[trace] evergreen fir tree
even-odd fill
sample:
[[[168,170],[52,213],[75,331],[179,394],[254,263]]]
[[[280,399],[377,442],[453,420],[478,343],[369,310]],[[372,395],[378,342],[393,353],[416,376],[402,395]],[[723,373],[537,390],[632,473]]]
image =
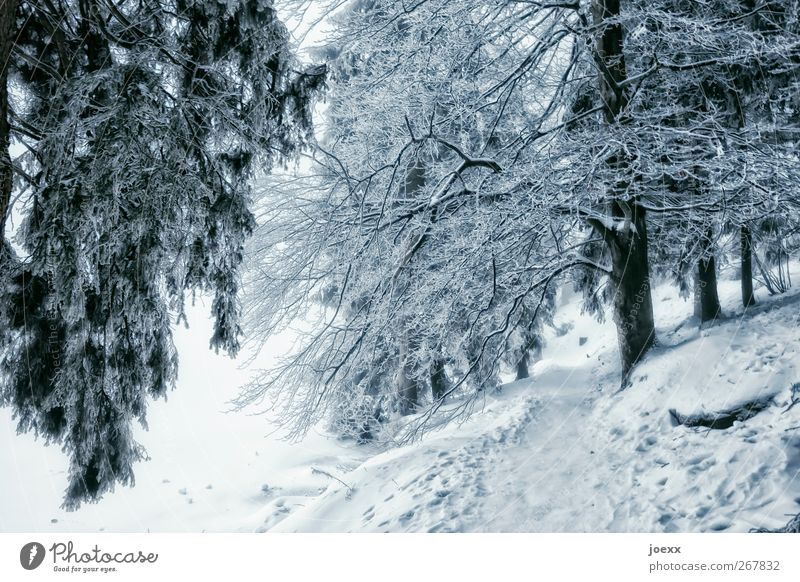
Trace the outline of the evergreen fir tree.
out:
[[[50,2],[20,1],[12,69],[25,94],[11,115],[30,152],[23,161],[33,189],[22,232],[23,256],[8,256],[2,267],[3,303],[9,305],[2,327],[10,330],[3,339],[2,401],[14,409],[19,431],[31,431],[63,447],[71,460],[65,506],[74,509],[83,501],[95,501],[117,483],[133,484],[132,463],[145,455],[132,436],[132,421],[146,422],[147,397],[162,397],[175,383],[178,362],[170,331],[173,314],[183,319],[185,292],[205,291],[213,295],[214,331],[210,346],[236,354],[240,346],[238,283],[245,241],[254,227],[250,185],[256,171],[288,156],[309,138],[311,96],[324,77],[321,68],[294,74],[288,35],[270,0],[197,0],[155,1],[54,0]]]

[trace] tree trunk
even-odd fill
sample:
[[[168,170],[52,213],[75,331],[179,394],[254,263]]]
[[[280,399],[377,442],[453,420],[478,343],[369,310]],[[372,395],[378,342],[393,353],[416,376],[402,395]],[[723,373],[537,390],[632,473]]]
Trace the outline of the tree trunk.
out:
[[[699,260],[695,280],[695,297],[694,308],[695,314],[703,322],[712,321],[721,316],[721,308],[718,293],[715,258],[711,251],[713,243],[710,229],[703,237],[701,243],[705,256]]]
[[[745,308],[752,306],[756,303],[754,295],[753,286],[752,255],[752,232],[748,226],[743,225],[740,232],[741,252],[741,281],[742,301]]]
[[[398,411],[402,416],[412,414],[416,411],[419,400],[419,394],[420,392],[416,373],[417,369],[412,355],[413,347],[409,338],[410,330],[406,330],[405,337],[402,339],[399,353],[400,363],[397,380],[398,400]]]
[[[608,160],[608,165],[619,172],[617,183],[612,186],[607,206],[609,214],[616,224],[611,228],[596,220],[592,224],[603,236],[611,255],[612,271],[610,275],[614,289],[614,318],[617,328],[623,384],[627,382],[631,370],[655,341],[655,332],[651,290],[645,210],[635,199],[626,196],[629,177],[622,175],[628,171],[624,154],[620,151]],[[624,36],[621,24],[606,22],[619,17],[621,0],[592,0],[593,22],[598,31],[596,46],[600,95],[604,108],[603,113],[606,124],[612,126],[625,121],[621,119],[627,105],[627,94],[623,84],[627,77],[623,48]],[[616,227],[619,220],[621,227]]]
[[[621,362],[623,384],[627,381],[631,370],[653,345],[655,341],[655,330],[650,278],[645,211],[642,207],[634,204],[632,208],[632,227],[626,232],[616,232],[606,237],[611,252],[612,272],[610,276],[614,289],[614,320],[616,325]]]
[[[10,141],[10,130],[8,118],[8,70],[13,44],[15,29],[15,17],[17,0],[0,0],[0,248],[5,242],[5,225],[8,215],[12,189],[12,178],[13,174],[9,149]]]
[[[711,256],[706,259],[701,259],[698,263],[698,267],[695,278],[695,298],[694,311],[696,316],[703,322],[713,321],[721,316],[721,307],[719,301],[715,268],[715,258]]]
[[[524,351],[522,356],[517,364],[516,371],[516,380],[522,380],[530,377],[530,372],[529,368],[530,364],[534,363],[541,360],[542,352],[542,346],[541,341],[538,336],[534,336],[528,348]]]
[[[515,381],[526,379],[530,377],[529,366],[529,356],[528,352],[525,352],[517,364]]]
[[[623,50],[623,30],[620,23],[606,24],[607,20],[614,19],[619,16],[620,8],[620,0],[592,0],[592,12],[594,24],[599,33],[596,43],[596,55],[599,66],[599,90],[604,108],[604,116],[606,123],[613,124],[618,122],[618,117],[627,105],[627,96],[624,88],[620,88],[619,84],[623,82],[627,76]]]
[[[404,331],[399,340],[398,366],[395,377],[395,382],[397,393],[397,411],[403,416],[415,413],[421,397],[419,365],[414,353],[418,345],[413,330],[407,325],[406,321],[401,321],[400,325],[404,326]]]
[[[437,358],[432,362],[431,369],[431,379],[430,377],[432,397],[433,401],[439,400],[443,397],[447,390],[447,379],[444,360],[441,358]]]

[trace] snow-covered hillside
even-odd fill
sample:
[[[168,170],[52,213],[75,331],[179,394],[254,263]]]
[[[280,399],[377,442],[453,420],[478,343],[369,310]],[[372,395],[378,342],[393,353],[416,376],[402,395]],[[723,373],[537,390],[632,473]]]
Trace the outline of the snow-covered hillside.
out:
[[[291,444],[272,434],[276,428],[263,416],[224,412],[230,408],[229,402],[249,376],[236,361],[207,349],[212,326],[208,316],[209,302],[201,302],[189,311],[190,328],[177,327],[175,340],[180,356],[179,386],[163,401],[151,403],[148,413],[149,431],[137,428],[136,437],[147,449],[151,460],[135,464],[136,484],[134,488],[120,487],[97,504],[85,504],[76,512],[60,510],[66,481],[67,457],[56,447],[46,447],[29,434],[16,436],[10,410],[0,407],[0,531],[33,531],[38,532],[81,531],[144,532],[256,531],[287,513],[294,505],[320,493],[330,482],[326,476],[310,471],[311,466],[330,472],[353,466],[363,459],[365,451],[347,446],[326,434],[312,433],[303,443]],[[278,492],[285,503],[277,507],[274,502]],[[282,346],[272,346],[268,351],[279,352]]]
[[[800,379],[797,368],[800,345],[800,294],[765,299],[743,316],[736,307],[737,287],[727,282],[721,286],[728,320],[701,331],[689,316],[690,304],[676,297],[674,289],[662,286],[656,294],[661,343],[636,371],[631,388],[619,392],[613,329],[609,322],[599,330],[591,319],[567,310],[556,322],[572,331],[560,337],[550,337],[543,359],[534,369],[534,379],[504,386],[500,393],[487,396],[484,410],[462,426],[451,426],[415,445],[379,454],[341,478],[348,486],[338,484],[272,529],[279,531],[628,531],[746,531],[753,527],[782,527],[800,508],[800,406],[785,413],[792,397],[791,385]],[[674,426],[668,411],[673,408],[684,414],[728,409],[743,402],[774,395],[774,404],[746,422],[737,422],[727,430]]]
[[[577,301],[566,300],[548,337],[542,360],[533,367],[533,379],[505,385],[501,391],[487,394],[481,410],[462,425],[451,425],[411,445],[386,451],[339,441],[318,431],[294,446],[279,439],[262,417],[219,413],[248,375],[228,359],[203,353],[207,334],[199,307],[193,315],[194,328],[177,332],[182,359],[180,385],[167,402],[153,405],[150,417],[151,431],[139,434],[153,460],[137,465],[137,486],[119,489],[99,503],[69,514],[58,509],[65,483],[63,454],[25,436],[15,436],[8,411],[3,411],[0,454],[0,531],[545,531],[738,531],[783,525],[800,507],[800,405],[785,413],[792,397],[791,386],[799,381],[800,293],[771,298],[761,292],[758,305],[742,315],[735,281],[720,282],[726,320],[701,331],[690,315],[692,306],[667,285],[654,291],[660,344],[636,370],[631,387],[620,392],[613,323],[600,324],[579,313]],[[675,426],[668,411],[673,408],[684,414],[728,409],[739,403],[774,395],[773,404],[752,418],[724,430]]]

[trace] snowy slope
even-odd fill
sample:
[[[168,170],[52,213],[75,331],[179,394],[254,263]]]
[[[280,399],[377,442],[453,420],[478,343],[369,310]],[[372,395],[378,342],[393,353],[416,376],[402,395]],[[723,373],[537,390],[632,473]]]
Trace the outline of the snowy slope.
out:
[[[310,470],[311,466],[330,472],[357,465],[367,452],[349,448],[327,435],[312,433],[303,443],[291,444],[272,434],[276,428],[264,417],[227,412],[229,403],[250,374],[235,361],[207,349],[212,326],[208,318],[209,303],[200,303],[189,311],[190,329],[176,328],[175,339],[180,358],[178,386],[165,401],[152,402],[148,414],[149,431],[137,430],[137,438],[147,449],[152,460],[135,464],[136,487],[120,487],[97,504],[86,504],[77,512],[65,512],[59,508],[66,485],[66,457],[57,447],[46,447],[30,435],[17,436],[9,409],[0,409],[0,531],[155,531],[160,532],[255,531],[284,516],[292,507],[325,489],[331,479]],[[280,345],[266,351],[280,351]]]
[[[249,374],[234,362],[206,351],[209,329],[203,305],[190,313],[191,330],[178,330],[176,340],[182,359],[178,390],[151,408],[150,431],[139,435],[153,458],[136,466],[137,487],[120,488],[101,502],[68,514],[58,508],[66,481],[64,455],[26,436],[15,436],[8,410],[0,410],[0,531],[584,531],[738,531],[783,525],[800,507],[800,405],[784,413],[791,394],[789,387],[799,381],[800,293],[771,298],[761,292],[758,305],[743,316],[737,306],[738,290],[736,281],[720,281],[726,320],[701,331],[690,316],[692,304],[677,297],[673,287],[659,286],[654,296],[660,343],[636,371],[631,388],[619,393],[616,339],[612,322],[602,324],[579,314],[577,300],[567,297],[546,344],[544,359],[533,368],[534,379],[506,385],[500,392],[487,394],[482,409],[463,425],[452,425],[411,445],[383,452],[337,440],[319,431],[297,445],[281,441],[263,417],[221,413]],[[723,409],[755,397],[775,394],[775,405],[726,431],[673,427],[667,410],[674,407],[683,413]]]
[[[550,337],[543,359],[534,369],[534,379],[505,386],[501,393],[487,397],[484,411],[460,427],[451,426],[414,445],[380,454],[341,478],[345,481],[273,527],[275,531],[746,531],[753,527],[773,527],[785,524],[789,515],[800,511],[800,406],[783,413],[791,397],[790,385],[799,380],[798,367],[800,295],[765,298],[744,317],[736,307],[736,282],[722,282],[721,289],[728,319],[701,332],[690,315],[692,305],[676,297],[673,289],[663,286],[655,294],[660,344],[637,370],[630,389],[618,391],[614,328],[567,311],[557,322],[573,329],[563,337]],[[774,395],[776,405],[726,430],[693,429],[673,426],[667,410],[674,407],[683,413],[723,409],[759,396]]]

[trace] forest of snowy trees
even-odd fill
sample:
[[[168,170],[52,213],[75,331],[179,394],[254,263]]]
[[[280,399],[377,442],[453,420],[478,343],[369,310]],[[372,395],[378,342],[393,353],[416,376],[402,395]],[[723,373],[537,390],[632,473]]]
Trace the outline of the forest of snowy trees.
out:
[[[415,435],[450,396],[461,395],[461,413],[506,370],[523,377],[538,348],[540,328],[552,319],[555,288],[572,284],[585,296],[585,309],[616,322],[622,382],[656,340],[651,293],[652,278],[670,278],[695,297],[697,315],[704,322],[722,316],[716,289],[716,264],[741,263],[742,301],[751,305],[754,276],[777,294],[789,285],[785,265],[796,246],[798,162],[795,149],[798,114],[798,4],[794,2],[467,2],[375,2],[364,0],[335,13],[333,32],[316,55],[330,66],[327,102],[310,173],[277,182],[269,194],[253,247],[257,273],[251,280],[252,335],[267,335],[323,304],[326,309],[293,358],[252,383],[243,397],[245,403],[271,393],[295,426],[306,429],[326,414],[359,437],[371,438],[385,417],[417,412],[407,434]]]
[[[320,424],[356,441],[405,442],[471,413],[483,394],[510,378],[525,379],[542,351],[544,329],[553,325],[560,290],[575,290],[588,314],[615,322],[620,387],[637,390],[631,373],[658,341],[652,289],[666,281],[693,298],[698,326],[724,318],[716,283],[720,266],[733,265],[740,274],[742,307],[753,307],[755,287],[780,295],[791,287],[788,266],[800,247],[800,3],[796,0],[226,0],[4,0],[0,23],[0,198],[0,403],[13,408],[19,429],[61,445],[71,461],[65,506],[75,508],[133,480],[134,463],[146,454],[131,435],[133,422],[145,423],[148,399],[163,397],[175,383],[178,363],[171,332],[194,293],[210,294],[215,325],[210,347],[236,355],[243,345],[257,349],[287,329],[298,335],[294,348],[278,365],[255,375],[234,404],[271,406],[294,437]],[[304,14],[318,40],[302,55],[283,19]],[[24,220],[11,236],[11,214]]]

